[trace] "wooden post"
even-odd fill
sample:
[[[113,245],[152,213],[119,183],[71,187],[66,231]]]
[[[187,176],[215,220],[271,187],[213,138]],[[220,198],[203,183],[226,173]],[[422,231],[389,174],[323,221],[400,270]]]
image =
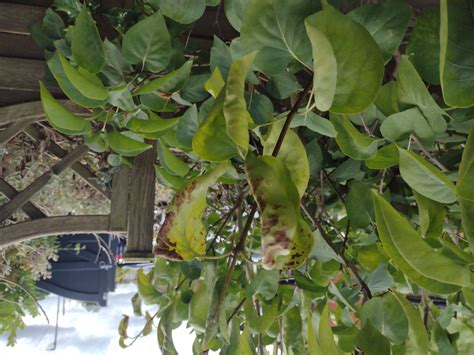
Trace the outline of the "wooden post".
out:
[[[127,230],[128,216],[129,185],[130,175],[130,170],[127,166],[122,166],[118,172],[114,174],[113,178],[112,189],[110,213],[109,225],[112,230],[117,228]]]
[[[155,189],[156,178],[155,173],[156,149],[154,147],[137,156],[134,161],[134,167],[131,174],[129,195],[128,232],[127,247],[125,257],[141,257],[145,258],[149,257],[153,257],[152,251],[153,235],[154,213]]]

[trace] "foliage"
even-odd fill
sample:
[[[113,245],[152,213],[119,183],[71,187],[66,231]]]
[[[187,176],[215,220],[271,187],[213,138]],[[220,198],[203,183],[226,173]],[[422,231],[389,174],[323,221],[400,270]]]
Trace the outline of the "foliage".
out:
[[[133,157],[149,149],[158,149],[157,175],[161,182],[177,190],[158,235],[154,271],[137,275],[139,294],[133,298],[134,312],[141,313],[140,302],[158,305],[155,315],[146,314],[146,327],[136,336],[127,335],[128,316],[119,325],[120,345],[126,347],[156,327],[159,346],[164,354],[176,354],[171,332],[183,322],[195,333],[194,354],[220,349],[225,354],[264,354],[270,345],[286,354],[329,354],[359,352],[378,354],[472,353],[474,290],[472,282],[474,154],[473,42],[468,33],[474,26],[472,0],[442,0],[439,8],[420,13],[414,26],[408,21],[416,12],[401,0],[355,6],[356,1],[264,0],[229,0],[224,3],[225,16],[240,35],[225,41],[215,37],[211,50],[206,50],[193,35],[193,22],[202,16],[205,6],[219,6],[220,1],[139,1],[133,9],[114,9],[109,16],[120,36],[101,41],[88,7],[66,0],[55,1],[57,11],[69,13],[67,24],[54,11],[48,10],[42,25],[38,25],[52,77],[70,99],[90,112],[82,118],[64,110],[42,85],[43,104],[50,124],[64,134],[82,135],[91,148],[109,155],[110,164],[133,164]]]
[[[58,243],[56,237],[49,237],[17,244],[0,250],[0,334],[8,333],[8,346],[14,346],[17,331],[24,328],[25,324],[22,319],[27,313],[34,317],[40,315],[40,307],[38,304],[38,300],[44,297],[44,293],[36,288],[36,281],[42,278],[46,278],[50,277],[50,260],[57,260]]]

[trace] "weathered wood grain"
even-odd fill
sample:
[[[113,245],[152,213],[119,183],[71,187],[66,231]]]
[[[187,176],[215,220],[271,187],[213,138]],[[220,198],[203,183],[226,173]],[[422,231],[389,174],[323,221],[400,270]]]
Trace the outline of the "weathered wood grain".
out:
[[[35,219],[47,217],[42,211],[31,202],[26,202],[22,207],[23,212],[32,219]],[[0,192],[4,195],[11,200],[19,193],[16,189],[3,179],[0,179]]]
[[[118,172],[114,174],[113,178],[111,200],[110,219],[109,223],[111,228],[127,229],[128,217],[129,184],[130,182],[130,167],[122,166]]]
[[[30,240],[35,238],[54,235],[88,233],[119,233],[126,232],[123,230],[109,228],[109,215],[90,215],[88,216],[64,216],[43,218],[15,224],[0,228],[0,248],[24,241]]]
[[[154,214],[155,190],[156,177],[155,174],[156,149],[153,148],[146,151],[135,158],[130,181],[129,201],[127,253],[129,255],[137,256],[142,253],[152,253]]]
[[[59,175],[74,164],[74,163],[82,158],[89,151],[88,147],[81,145],[72,150],[68,155],[52,166],[51,170],[47,171],[35,180],[26,188],[20,192],[12,199],[8,202],[0,207],[0,223],[4,221],[8,218],[15,212],[23,206],[50,181],[53,175]]]
[[[36,45],[31,36],[19,34],[0,33],[0,57],[7,57],[27,59],[31,59],[44,60],[44,54],[43,50]]]
[[[6,3],[2,2],[0,5],[0,32],[22,34],[29,34],[28,29],[29,25],[42,21],[44,15],[45,9],[44,7]]]

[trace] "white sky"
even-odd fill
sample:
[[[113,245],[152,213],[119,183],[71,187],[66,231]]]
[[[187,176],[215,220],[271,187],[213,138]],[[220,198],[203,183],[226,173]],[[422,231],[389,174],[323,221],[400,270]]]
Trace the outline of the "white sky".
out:
[[[39,316],[35,318],[26,318],[27,327],[17,335],[17,344],[13,347],[6,347],[6,336],[0,337],[0,355],[7,355],[104,355],[112,354],[116,355],[137,354],[161,354],[157,342],[156,329],[148,336],[137,340],[132,346],[126,349],[120,348],[118,344],[119,337],[117,328],[123,314],[130,315],[130,320],[128,331],[129,335],[138,334],[145,322],[143,318],[133,316],[131,300],[136,291],[135,283],[117,285],[116,291],[109,294],[108,307],[102,307],[99,312],[87,312],[78,302],[71,300],[66,300],[66,313],[62,316],[62,307],[60,311],[57,347],[55,351],[47,351],[48,346],[54,341],[54,334],[56,315],[57,295],[49,295],[40,302],[50,319],[49,326],[44,316]],[[173,332],[174,344],[179,354],[192,354],[192,343],[194,339],[194,334],[189,335],[190,331],[183,326]]]

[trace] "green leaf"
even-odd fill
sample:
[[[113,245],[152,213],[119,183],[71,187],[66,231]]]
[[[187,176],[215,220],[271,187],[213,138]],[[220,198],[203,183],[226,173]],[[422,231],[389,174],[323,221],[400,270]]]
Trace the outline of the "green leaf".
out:
[[[98,100],[92,99],[87,96],[82,94],[71,82],[68,78],[62,66],[59,53],[55,53],[47,62],[48,67],[63,92],[68,96],[70,100],[79,105],[83,107],[92,108],[103,106],[107,101],[108,97]]]
[[[414,29],[410,36],[409,42],[406,51],[414,65],[416,69],[420,74],[424,81],[436,85],[440,84],[439,64],[440,32],[440,15],[439,8],[425,8],[416,18],[416,24]]]
[[[399,149],[400,158],[399,163],[400,174],[405,182],[415,191],[428,198],[441,203],[452,203],[456,201],[455,187],[451,180],[438,169],[434,166],[418,155],[410,151],[400,148]]]
[[[381,85],[384,69],[382,53],[374,40],[364,27],[328,5],[321,11],[305,19],[306,30],[311,41],[313,49],[314,69],[314,93],[316,106],[319,110],[350,114],[361,112],[373,102],[376,97]]]
[[[179,23],[185,24],[189,24],[199,19],[203,15],[206,5],[206,0],[153,0],[153,2],[157,4],[164,15]]]
[[[305,349],[303,336],[302,335],[303,328],[301,315],[298,307],[294,307],[287,311],[282,320],[282,328],[281,332],[282,336],[282,341],[286,350],[288,354],[303,354]]]
[[[252,93],[246,93],[245,97],[248,105],[247,108],[256,126],[265,125],[273,121],[273,114],[274,110],[272,101],[266,96]]]
[[[440,75],[444,101],[449,105],[455,107],[469,107],[474,105],[474,38],[470,34],[474,32],[474,19],[471,12],[473,4],[465,0],[442,0],[440,10]]]
[[[370,169],[386,169],[399,164],[399,153],[396,144],[390,144],[385,146],[378,150],[376,156],[373,158],[365,161],[366,166]]]
[[[158,155],[160,162],[166,170],[170,173],[174,175],[183,177],[188,174],[189,168],[187,164],[175,156],[169,149],[166,144],[164,144],[161,140],[157,140],[157,149]]]
[[[195,134],[198,128],[198,113],[196,105],[194,105],[189,108],[179,120],[176,129],[176,139],[180,146],[190,150],[192,149],[192,141]]]
[[[63,30],[65,29],[65,25],[61,17],[55,12],[50,8],[48,8],[43,19],[42,24],[43,30],[46,36],[52,39],[61,39],[63,36]]]
[[[377,108],[386,116],[391,115],[400,111],[398,100],[397,86],[397,82],[393,81],[389,81],[389,82],[383,85],[380,90],[374,102]]]
[[[401,58],[397,75],[397,91],[400,102],[417,106],[421,111],[429,123],[435,133],[444,133],[447,127],[447,124],[443,116],[445,113],[438,105],[432,97],[407,55],[403,55]]]
[[[119,108],[124,111],[131,112],[136,111],[137,107],[134,102],[128,85],[121,86],[110,89],[109,94],[109,98],[108,100],[110,104]]]
[[[277,50],[281,53],[280,56],[287,57],[287,64],[292,56],[300,62],[309,65],[311,62],[311,46],[305,33],[304,24],[304,19],[308,16],[312,14],[320,8],[316,2],[308,0],[294,0],[290,1],[282,0],[249,0],[245,5],[243,21],[241,27],[241,34],[242,44],[248,51],[264,49],[272,49]]]
[[[101,71],[105,63],[105,56],[103,44],[96,26],[93,19],[85,5],[82,9],[76,20],[75,25],[73,28],[71,38],[71,48],[73,56],[78,65],[86,69],[91,73],[97,73]]]
[[[403,309],[408,320],[409,327],[408,332],[408,337],[405,343],[405,354],[411,355],[428,354],[429,352],[429,340],[428,335],[424,326],[423,321],[418,310],[406,300],[404,296],[395,292],[393,294]]]
[[[40,84],[40,93],[42,105],[49,122],[52,126],[60,132],[69,135],[79,135],[91,133],[91,123],[85,119],[77,117],[56,101],[41,81]]]
[[[302,217],[299,206],[299,196],[298,191],[291,178],[290,172],[282,160],[269,156],[255,157],[250,155],[246,161],[246,170],[248,178],[254,197],[258,203],[260,210],[262,228],[261,232],[262,240],[262,266],[267,269],[296,268],[307,258],[313,244],[313,238],[309,227]]]
[[[260,302],[261,315],[258,314],[253,304],[252,298],[247,298],[244,304],[244,309],[245,315],[250,327],[255,333],[260,334],[264,334],[266,330],[270,327],[277,317],[280,303],[281,299],[280,297],[273,297],[269,306],[265,302]]]
[[[271,79],[268,83],[266,88],[269,94],[273,97],[279,100],[284,100],[295,94],[302,87],[299,83],[294,74],[292,74],[285,70],[277,74],[271,76]]]
[[[270,300],[274,298],[278,290],[279,280],[279,273],[277,269],[270,270],[260,269],[249,285],[245,288],[245,294],[246,298],[250,299],[254,294],[260,295],[266,300]]]
[[[335,115],[333,114],[329,117],[337,132],[336,141],[339,147],[344,154],[356,160],[365,160],[373,158],[376,156],[377,152],[378,141],[361,133],[357,130],[346,116]]]
[[[312,131],[328,137],[334,138],[337,136],[337,132],[334,127],[331,121],[318,115],[313,112],[307,112],[303,114],[296,115],[292,121],[291,125],[292,129],[294,127],[304,126]]]
[[[391,205],[375,192],[372,192],[373,203],[374,201],[378,235],[387,253],[402,271],[410,278],[424,288],[436,293],[443,294],[452,292],[459,286],[466,286],[470,284],[470,276],[467,268],[457,263],[450,258],[433,250],[420,236],[405,218],[398,213]]]
[[[402,344],[408,336],[409,325],[408,320],[401,306],[395,297],[390,292],[380,297],[375,297],[367,301],[363,306],[361,312],[361,318],[363,326],[368,321],[384,336],[390,340],[394,344]]]
[[[469,242],[471,251],[474,253],[474,191],[473,187],[474,183],[474,126],[470,132],[464,148],[458,174],[458,178],[456,190],[461,210],[461,216],[464,233]]]
[[[148,93],[150,94],[140,95],[140,101],[142,105],[154,111],[161,112],[172,112],[176,109],[176,105],[172,102],[170,98],[166,99],[161,97],[158,93]]]
[[[122,52],[125,60],[130,64],[140,64],[143,69],[156,73],[164,69],[170,61],[172,51],[170,37],[162,14],[158,11],[153,15],[142,20],[129,29],[124,36]]]
[[[398,0],[390,0],[377,4],[368,4],[360,6],[348,14],[352,19],[366,28],[382,51],[385,63],[389,61],[394,53],[398,48],[404,35],[410,19],[412,11],[410,6],[403,2]]]
[[[138,155],[151,148],[152,146],[136,140],[116,131],[112,131],[107,133],[107,138],[110,146],[112,150],[121,155],[130,157]]]
[[[173,199],[167,211],[165,220],[159,231],[157,239],[157,244],[154,249],[154,254],[166,258],[176,260],[190,260],[205,254],[206,237],[207,233],[204,224],[201,220],[206,206],[206,197],[208,188],[216,182],[217,178],[224,174],[228,167],[226,164],[221,164],[207,173],[190,181],[185,188],[178,192]]]
[[[121,337],[124,338],[129,337],[127,336],[127,332],[129,321],[129,316],[125,315],[123,315],[118,327],[118,332]]]
[[[126,64],[124,62],[122,52],[118,45],[105,39],[103,43],[105,59],[105,64],[102,70],[102,72],[111,84],[116,85],[121,84],[124,80],[124,75],[123,71],[128,69]]]
[[[321,354],[340,354],[340,350],[338,348],[336,344],[332,330],[329,323],[330,321],[330,317],[328,304],[326,304],[323,310],[320,318],[319,327],[319,343],[321,351]]]
[[[174,126],[179,122],[180,118],[174,118],[164,119],[160,117],[156,114],[148,110],[148,119],[143,119],[136,117],[134,117],[128,122],[127,127],[131,130],[140,134],[142,133],[146,134],[149,133],[153,133],[165,131]]]
[[[138,292],[132,297],[131,301],[133,309],[133,312],[135,316],[140,317],[142,316],[142,301]]]
[[[192,143],[192,148],[194,152],[202,158],[209,161],[224,161],[238,155],[238,151],[234,143],[228,135],[223,109],[225,93],[221,92],[194,136]]]
[[[67,78],[74,87],[84,96],[90,99],[99,101],[104,100],[108,98],[108,91],[103,85],[101,81],[98,77],[83,70],[79,66],[79,69],[76,69],[68,62],[69,61],[60,54],[59,53],[59,57],[62,67]]]
[[[249,0],[228,0],[224,2],[224,8],[226,16],[230,24],[238,31],[240,31],[242,21],[244,14],[245,8]]]
[[[143,269],[139,269],[137,273],[137,282],[138,292],[142,300],[147,304],[157,304],[160,300],[161,295],[155,288],[152,283],[153,272],[150,272],[147,274],[144,273]]]
[[[205,83],[204,88],[215,98],[217,98],[219,94],[224,87],[225,86],[225,82],[218,67],[216,67],[213,71],[211,76],[207,82]]]
[[[188,262],[184,261],[180,263],[180,267],[182,272],[188,279],[193,280],[197,280],[201,276],[201,272],[203,268],[202,264],[198,261],[194,259]]]
[[[240,154],[244,159],[247,154],[249,142],[249,134],[248,130],[249,124],[253,122],[252,118],[247,110],[247,105],[244,97],[245,85],[245,79],[250,69],[256,53],[253,52],[233,62],[227,78],[227,84],[225,90],[225,97],[223,105],[223,113],[225,118],[226,130],[227,134],[231,140],[235,143]]]
[[[314,282],[314,281],[304,275],[304,274],[297,270],[296,271],[295,269],[294,274],[295,281],[299,289],[309,291],[317,294],[321,294],[326,292],[326,288],[322,287]]]
[[[179,91],[183,86],[189,78],[193,62],[191,59],[183,64],[180,68],[165,75],[157,79],[152,80],[147,83],[134,92],[134,95],[141,95],[157,91],[168,93],[173,93]]]
[[[161,352],[164,355],[179,355],[175,348],[173,341],[172,335],[172,331],[174,327],[173,319],[175,312],[175,305],[173,304],[167,308],[161,316],[157,331],[157,336]]]
[[[401,112],[395,113],[385,118],[380,128],[381,134],[386,138],[392,141],[398,141],[407,137],[410,133],[414,133],[421,141],[426,142],[430,145],[434,142],[434,132],[430,125],[417,107],[415,107]]]
[[[371,355],[390,354],[390,344],[387,340],[372,324],[368,319],[362,327],[356,339],[357,346],[367,355]]]
[[[233,55],[230,48],[218,37],[214,35],[213,45],[210,52],[210,59],[209,61],[211,72],[213,72],[218,68],[224,80],[227,78],[230,68],[233,62],[233,58],[238,58],[243,55]]]
[[[161,183],[175,190],[181,190],[186,185],[185,180],[181,177],[171,174],[163,167],[161,167],[157,165],[155,165],[155,170],[157,177]]]
[[[365,228],[372,222],[374,218],[374,214],[372,201],[370,195],[370,189],[362,182],[354,180],[350,187],[350,189],[345,201],[346,211],[347,209],[347,214],[353,226],[360,228]]]
[[[284,138],[279,152],[277,158],[283,162],[288,169],[292,180],[298,191],[300,197],[304,196],[309,180],[309,163],[305,148],[297,133],[290,129],[289,129]],[[269,131],[265,137],[263,142],[264,148],[264,155],[271,155],[277,142],[284,125],[284,120],[282,119],[272,124]]]
[[[421,235],[425,238],[436,238],[440,237],[443,231],[444,222],[447,212],[445,208],[440,204],[415,192],[414,193],[417,204],[421,230]]]

